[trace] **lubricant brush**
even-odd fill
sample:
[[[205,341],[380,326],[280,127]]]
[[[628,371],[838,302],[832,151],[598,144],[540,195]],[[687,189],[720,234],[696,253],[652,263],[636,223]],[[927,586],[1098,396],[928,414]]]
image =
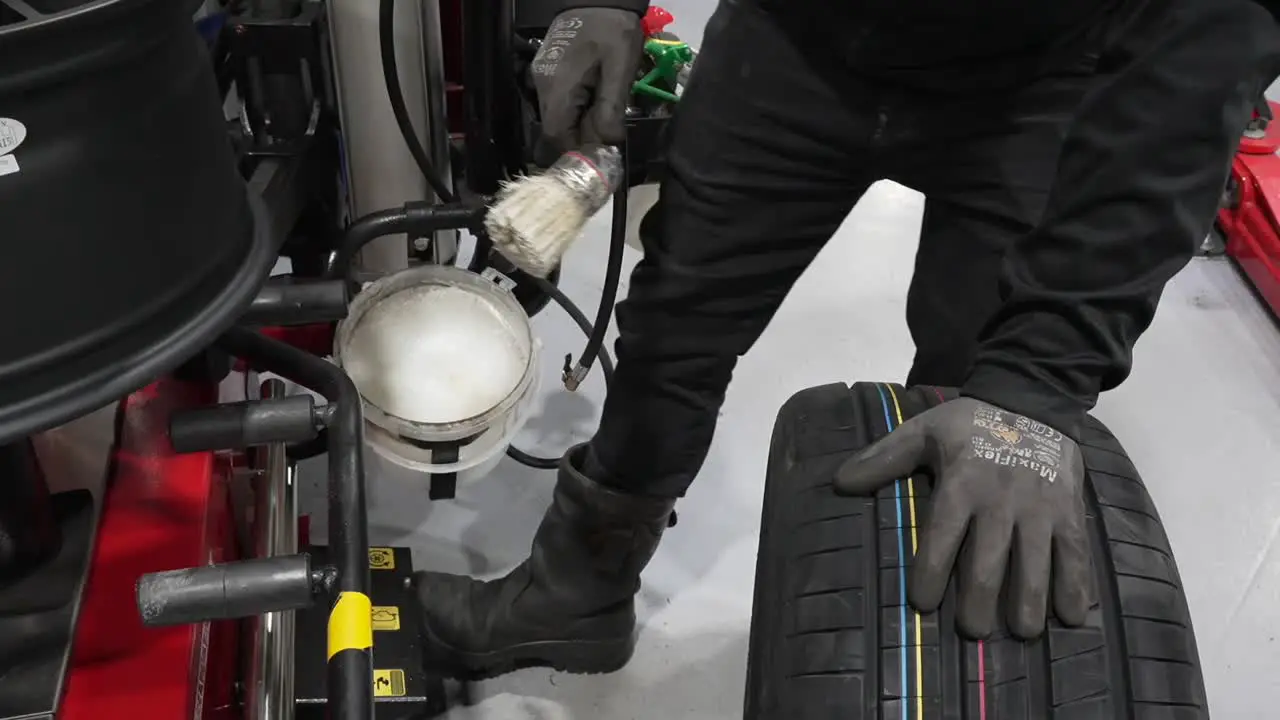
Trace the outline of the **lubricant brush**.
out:
[[[613,146],[595,145],[563,155],[544,172],[524,177],[503,185],[485,219],[486,230],[496,249],[521,270],[535,276],[545,278],[558,266],[565,252],[580,236],[587,221],[603,207],[624,180],[622,153]]]

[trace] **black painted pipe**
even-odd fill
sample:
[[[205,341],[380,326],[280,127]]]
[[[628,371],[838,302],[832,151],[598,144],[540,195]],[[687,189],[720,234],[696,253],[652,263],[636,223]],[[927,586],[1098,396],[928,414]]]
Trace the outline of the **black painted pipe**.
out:
[[[328,465],[329,545],[336,574],[334,581],[335,598],[328,620],[328,692],[332,720],[368,720],[373,717],[372,614],[370,590],[368,530],[363,453],[364,447],[361,398],[353,382],[339,367],[294,347],[241,327],[227,331],[220,343],[224,349],[260,367],[317,392],[329,400],[330,412],[323,414],[328,423]]]

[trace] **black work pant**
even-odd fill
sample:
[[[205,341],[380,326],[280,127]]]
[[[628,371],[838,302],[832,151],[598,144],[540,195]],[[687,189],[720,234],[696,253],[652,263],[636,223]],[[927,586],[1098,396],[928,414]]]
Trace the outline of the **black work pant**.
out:
[[[1089,54],[1015,87],[951,94],[880,83],[830,61],[755,7],[725,1],[710,20],[693,78],[674,118],[659,201],[641,227],[645,255],[632,276],[628,297],[618,306],[617,368],[591,452],[611,483],[640,494],[682,496],[703,464],[736,362],[760,336],[792,286],[872,182],[889,178],[926,194],[923,229],[907,303],[907,319],[917,353],[906,382],[956,386],[965,382],[981,328],[1001,303],[998,275],[1004,249],[1038,222],[1053,180],[1065,131],[1083,97],[1103,75]]]

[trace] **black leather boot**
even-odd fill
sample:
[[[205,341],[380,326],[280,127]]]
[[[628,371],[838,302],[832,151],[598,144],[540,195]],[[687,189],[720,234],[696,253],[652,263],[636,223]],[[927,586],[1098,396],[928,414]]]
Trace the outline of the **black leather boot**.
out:
[[[492,677],[521,667],[549,667],[572,673],[603,673],[618,670],[628,662],[634,650],[635,617],[634,600],[642,570],[652,557],[671,516],[675,500],[629,495],[596,483],[579,471],[586,446],[578,446],[564,455],[552,502],[535,536],[529,559],[501,579],[485,582],[462,576],[428,572],[414,575],[415,594],[421,606],[426,656],[433,670],[455,677],[474,678]]]

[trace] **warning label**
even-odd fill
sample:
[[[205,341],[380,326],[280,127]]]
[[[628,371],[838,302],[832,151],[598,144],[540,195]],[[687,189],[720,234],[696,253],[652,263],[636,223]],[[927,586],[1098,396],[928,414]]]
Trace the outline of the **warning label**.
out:
[[[403,670],[395,669],[387,670],[375,669],[374,674],[374,697],[402,697],[406,695],[405,674]]]
[[[397,631],[401,629],[399,608],[394,606],[374,606],[372,609],[372,623],[374,631]]]
[[[370,568],[374,570],[395,570],[395,558],[393,549],[382,547],[372,547],[369,551],[369,560]]]

